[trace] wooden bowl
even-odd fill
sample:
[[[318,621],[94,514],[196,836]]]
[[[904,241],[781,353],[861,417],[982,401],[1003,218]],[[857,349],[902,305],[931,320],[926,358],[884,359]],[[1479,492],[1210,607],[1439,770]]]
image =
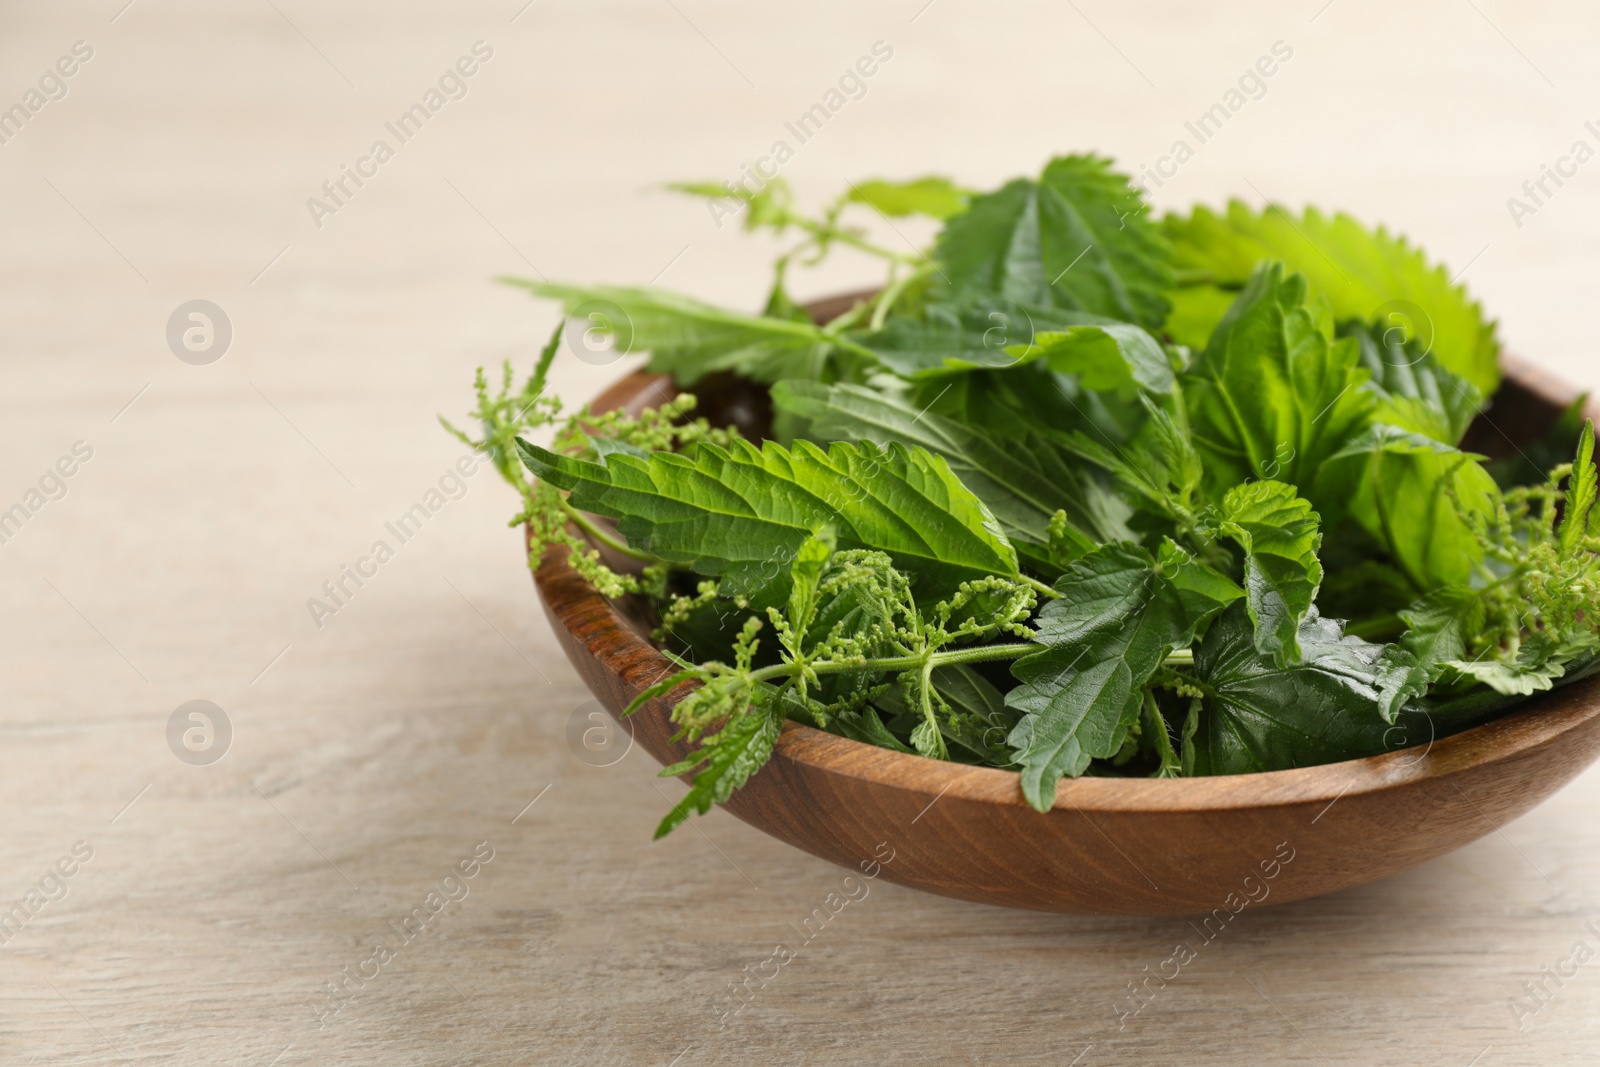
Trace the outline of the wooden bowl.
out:
[[[1151,915],[1209,913],[1205,927],[1217,929],[1245,906],[1286,902],[1365,884],[1449,852],[1498,828],[1554,793],[1600,755],[1600,675],[1535,698],[1512,714],[1429,744],[1336,764],[1266,773],[1187,779],[1085,778],[1060,782],[1052,810],[1041,814],[1023,802],[1017,773],[960,765],[882,749],[788,722],[770,762],[725,804],[728,811],[774,837],[847,868],[925,891],[982,903],[1054,912]],[[617,717],[637,694],[672,670],[650,642],[639,606],[607,600],[568,566],[564,551],[551,551],[537,566],[534,579],[555,633],[592,692]],[[1480,418],[1466,444],[1479,451],[1499,453],[1542,436],[1575,392],[1518,361],[1510,360],[1491,418]],[[684,690],[650,702],[628,720],[638,742],[663,765],[684,758],[689,746],[673,742],[669,712]],[[699,388],[703,412],[758,426],[767,415],[764,390],[724,379]],[[599,396],[595,411],[654,407],[678,391],[664,377],[635,372]],[[824,319],[847,307],[854,294],[812,309]]]

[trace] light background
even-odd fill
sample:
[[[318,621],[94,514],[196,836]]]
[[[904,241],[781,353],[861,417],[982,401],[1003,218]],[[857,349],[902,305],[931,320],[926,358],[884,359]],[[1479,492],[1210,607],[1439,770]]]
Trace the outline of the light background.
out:
[[[1502,833],[1387,882],[1316,901],[1246,913],[1122,1030],[1112,1004],[1191,931],[1184,920],[1057,918],[996,910],[874,884],[723,1029],[718,1000],[831,892],[844,874],[718,812],[652,846],[649,832],[677,791],[640,752],[598,769],[570,753],[566,724],[588,697],[549,636],[508,518],[513,495],[484,470],[319,631],[304,604],[429,489],[461,452],[433,420],[467,410],[472,368],[511,357],[525,370],[556,313],[488,280],[499,273],[669,286],[738,308],[758,305],[777,245],[715,226],[704,205],[659,191],[672,178],[733,178],[880,39],[895,55],[783,172],[810,204],[863,177],[946,173],[976,188],[1036,170],[1052,152],[1098,149],[1131,166],[1152,162],[1276,40],[1294,56],[1155,198],[1160,209],[1238,197],[1340,207],[1408,234],[1452,266],[1499,318],[1507,346],[1584,386],[1600,384],[1590,309],[1600,248],[1600,161],[1590,163],[1519,229],[1505,202],[1600,119],[1593,5],[1473,0],[1191,4],[905,2],[756,5],[707,0],[403,3],[135,0],[30,4],[0,4],[0,107],[9,107],[78,39],[95,55],[0,153],[0,510],[81,439],[94,456],[0,553],[0,899],[9,907],[80,839],[95,856],[0,954],[0,1059],[9,1064],[1073,1064],[1183,1063],[1522,1064],[1578,1062],[1600,1042],[1600,963],[1581,970],[1519,1033],[1507,1004],[1599,919],[1595,771]],[[314,227],[305,203],[479,39],[494,57],[339,213]],[[497,851],[471,888],[321,1029],[322,991],[481,840]],[[198,697],[225,708],[235,734],[224,759],[205,768],[176,760],[164,734],[173,708]],[[235,338],[219,363],[190,367],[166,348],[167,316],[194,297],[223,306]],[[876,266],[845,256],[792,286],[804,298],[875,280]],[[562,360],[555,384],[574,403],[593,395],[622,369]]]

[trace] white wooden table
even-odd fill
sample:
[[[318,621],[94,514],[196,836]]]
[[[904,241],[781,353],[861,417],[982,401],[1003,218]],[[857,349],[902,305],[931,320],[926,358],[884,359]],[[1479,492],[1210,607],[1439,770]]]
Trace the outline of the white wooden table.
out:
[[[812,203],[857,178],[945,172],[980,187],[1038,167],[1053,151],[1092,148],[1150,166],[1277,41],[1293,54],[1155,195],[1159,207],[1276,196],[1389,220],[1447,260],[1497,312],[1509,345],[1571,379],[1596,386],[1594,288],[1600,256],[1600,163],[1584,165],[1518,226],[1505,203],[1600,118],[1593,6],[1484,0],[1202,5],[909,0],[749,6],[721,0],[474,0],[446,5],[260,0],[68,0],[0,6],[0,108],[23,104],[0,147],[0,509],[25,508],[0,547],[1,904],[26,918],[0,934],[0,1062],[7,1064],[1143,1064],[1535,1064],[1592,1062],[1600,1045],[1600,965],[1579,968],[1519,1031],[1510,1005],[1600,920],[1600,775],[1592,772],[1528,817],[1448,858],[1357,892],[1247,914],[1122,1029],[1113,1005],[1191,930],[1183,919],[1090,919],[1007,913],[876,884],[724,1026],[726,993],[838,885],[842,872],[716,813],[652,846],[649,833],[676,790],[639,751],[603,768],[579,760],[566,739],[588,699],[547,631],[508,516],[515,503],[490,470],[451,480],[460,450],[433,421],[466,410],[472,368],[512,357],[525,369],[555,313],[488,281],[498,273],[668,285],[741,307],[760,301],[774,248],[659,190],[670,178],[734,178],[881,40],[891,56],[782,171]],[[192,699],[221,707],[232,731],[215,763],[177,758],[168,720]],[[232,325],[229,348],[174,356],[167,320],[190,300],[213,301]],[[803,297],[872,281],[873,266],[845,257],[795,286]],[[624,370],[564,360],[556,385],[578,402]],[[366,570],[318,627],[306,605],[348,565]],[[386,528],[436,487],[441,504],[404,544]],[[404,139],[385,128],[465,68]],[[382,539],[394,558],[361,563]]]

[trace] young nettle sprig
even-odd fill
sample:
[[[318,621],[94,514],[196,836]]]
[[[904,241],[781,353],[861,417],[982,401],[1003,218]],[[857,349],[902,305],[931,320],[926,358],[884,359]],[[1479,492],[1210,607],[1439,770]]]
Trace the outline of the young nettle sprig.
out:
[[[678,740],[700,740],[700,748],[688,759],[663,770],[663,776],[681,775],[702,766],[686,799],[667,816],[657,834],[667,832],[692,810],[703,812],[727,796],[765,761],[784,717],[800,718],[825,727],[832,716],[858,712],[892,685],[901,686],[907,706],[923,716],[910,738],[916,751],[930,757],[949,758],[944,736],[956,713],[939,692],[932,676],[940,666],[1011,659],[1037,649],[1029,625],[1037,599],[1032,587],[1015,579],[995,575],[962,583],[951,596],[924,612],[918,608],[910,581],[883,551],[837,550],[835,532],[825,527],[801,545],[788,569],[789,592],[783,604],[748,616],[734,643],[732,662],[679,663],[684,668],[641,693],[628,707],[629,713],[689,682],[699,686],[673,707]],[[667,629],[716,599],[716,584],[702,583],[695,596],[675,598],[662,617]],[[758,634],[769,626],[778,647],[778,662],[757,668]],[[1021,638],[1023,642],[983,644],[1003,635]]]
[[[1553,468],[1544,484],[1509,489],[1503,494],[1493,524],[1481,524],[1475,531],[1488,559],[1501,565],[1483,590],[1487,621],[1478,643],[1508,659],[1516,658],[1524,642],[1535,638],[1552,649],[1590,649],[1600,642],[1600,525],[1596,521],[1596,470],[1593,463],[1594,437],[1592,425],[1586,425],[1580,439],[1576,461]]]
[[[585,406],[564,420],[562,400],[548,392],[548,376],[563,336],[563,325],[557,326],[521,389],[515,388],[511,361],[504,362],[499,390],[492,392],[483,368],[477,369],[474,386],[478,406],[470,413],[480,424],[483,437],[475,439],[440,416],[443,427],[461,442],[488,455],[501,475],[522,496],[522,508],[507,522],[511,526],[526,525],[531,543],[540,550],[529,553],[530,564],[536,566],[550,547],[566,547],[572,567],[606,596],[614,598],[629,593],[663,594],[668,566],[653,555],[633,547],[569,504],[563,490],[530,476],[519,457],[515,443],[525,435],[553,426],[554,451],[600,459],[602,449],[640,452],[682,450],[704,441],[725,445],[738,436],[736,429],[713,428],[705,418],[688,419],[697,404],[694,395],[682,393],[659,407],[633,415],[621,410],[595,414]],[[647,565],[640,575],[620,573],[605,565],[596,544]],[[586,536],[574,534],[574,525]]]

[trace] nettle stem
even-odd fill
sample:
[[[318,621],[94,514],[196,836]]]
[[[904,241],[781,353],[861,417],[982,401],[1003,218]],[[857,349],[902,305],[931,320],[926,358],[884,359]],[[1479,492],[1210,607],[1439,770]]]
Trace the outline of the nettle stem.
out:
[[[811,662],[792,661],[761,668],[750,673],[753,682],[766,682],[799,675],[803,667],[818,675],[848,672],[869,671],[891,673],[915,670],[923,672],[925,678],[935,669],[942,666],[1017,659],[1030,654],[1045,651],[1048,646],[1026,642],[1013,642],[891,657]],[[1193,666],[1194,658],[1193,649],[1174,649],[1163,660],[1165,666]]]
[[[1049,585],[1039,580],[1025,574],[1020,576],[1020,580],[1034,590],[1049,599],[1061,599],[1062,595]]]
[[[625,542],[601,529],[584,514],[563,499],[561,506],[563,513],[576,525],[594,540],[615,551],[634,559],[649,563],[660,563],[659,559],[649,553],[629,546]]]

